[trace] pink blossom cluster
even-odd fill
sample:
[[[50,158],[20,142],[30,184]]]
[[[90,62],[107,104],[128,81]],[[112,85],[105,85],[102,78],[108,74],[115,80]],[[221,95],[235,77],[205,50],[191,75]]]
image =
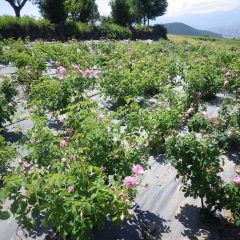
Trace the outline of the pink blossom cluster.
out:
[[[70,184],[67,188],[67,190],[69,193],[73,193],[74,191],[74,187],[71,185]]]
[[[240,186],[240,177],[238,177],[240,176],[236,177],[233,179],[233,183],[238,186]]]
[[[90,69],[86,69],[85,71],[85,75],[86,77],[90,77],[92,74]]]
[[[62,80],[64,79],[64,75],[66,74],[66,69],[62,66],[61,66],[57,68],[57,72],[58,71],[60,75],[59,79]]]
[[[105,116],[102,114],[98,114],[100,115],[97,115],[96,119],[100,121],[104,120]]]
[[[137,178],[132,176],[128,176],[124,178],[126,179],[123,180],[123,184],[128,187],[130,188],[134,188],[137,187],[138,183],[137,179],[135,179]]]
[[[73,68],[79,76],[81,76],[85,75],[87,77],[98,77],[100,75],[100,71],[98,70],[91,71],[91,70],[87,68],[85,71],[81,70],[79,66],[75,64],[74,63]]]
[[[64,139],[62,140],[61,140],[59,144],[60,144],[60,148],[62,148],[62,149],[68,146],[68,142]]]
[[[136,166],[135,164],[132,168],[132,173],[133,171],[134,175],[138,176],[142,176],[144,174],[144,170],[142,166],[138,164]]]
[[[144,174],[144,170],[142,166],[138,164],[132,167],[132,171],[134,175],[135,176],[128,176],[124,178],[123,183],[123,184],[129,188],[133,188],[137,187],[137,186],[139,183],[137,177],[142,176]]]
[[[59,74],[64,75],[66,73],[66,69],[62,66],[58,67],[57,69],[59,73]]]
[[[185,120],[186,119],[189,119],[192,115],[194,111],[194,109],[193,108],[189,108],[184,115]]]
[[[83,72],[78,65],[73,65],[73,68],[79,76],[82,76],[84,73]]]

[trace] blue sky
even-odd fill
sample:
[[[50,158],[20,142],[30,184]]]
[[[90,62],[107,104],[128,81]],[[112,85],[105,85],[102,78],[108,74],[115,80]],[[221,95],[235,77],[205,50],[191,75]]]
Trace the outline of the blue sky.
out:
[[[179,16],[185,14],[208,13],[216,11],[225,11],[233,9],[240,5],[240,0],[168,0],[169,4],[168,10],[166,16],[170,17],[174,17]],[[22,15],[28,15],[33,16],[40,17],[37,7],[28,2],[22,10]],[[109,15],[110,11],[110,7],[108,5],[109,0],[96,0],[101,15]],[[10,6],[5,0],[0,0],[0,16],[5,14],[10,15],[14,15],[14,11]]]

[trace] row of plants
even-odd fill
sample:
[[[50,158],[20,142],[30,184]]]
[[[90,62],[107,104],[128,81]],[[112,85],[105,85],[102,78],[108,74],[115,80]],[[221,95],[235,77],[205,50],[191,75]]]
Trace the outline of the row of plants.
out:
[[[32,232],[40,215],[44,226],[50,227],[63,238],[88,239],[93,229],[102,226],[106,217],[115,222],[120,222],[125,218],[131,217],[132,201],[136,193],[136,187],[141,184],[141,178],[148,166],[148,159],[151,154],[165,154],[176,169],[184,185],[183,190],[187,196],[200,197],[204,205],[213,211],[227,209],[231,211],[235,223],[239,225],[240,215],[240,181],[238,177],[227,183],[220,177],[223,167],[219,153],[238,148],[240,140],[239,81],[239,49],[226,46],[222,48],[217,46],[191,45],[186,43],[174,44],[163,40],[152,44],[141,42],[78,43],[73,41],[64,44],[56,42],[49,44],[43,42],[25,43],[21,41],[6,40],[0,43],[1,62],[14,64],[20,70],[11,78],[18,84],[25,86],[25,93],[29,108],[33,111],[32,118],[34,126],[22,140],[23,147],[28,150],[28,155],[22,158],[18,167],[11,167],[2,178],[4,185],[0,192],[2,203],[6,199],[12,200],[11,211],[22,226]],[[219,93],[226,94],[220,105],[219,115],[215,118],[204,115],[205,101],[214,97]],[[49,128],[49,117],[58,124],[59,128],[56,132]],[[50,65],[57,73],[50,77],[45,74]],[[229,93],[235,94],[235,98],[228,98]],[[97,91],[97,97],[91,96]]]
[[[125,39],[152,39],[157,40],[161,38],[167,39],[166,33],[167,35],[166,29],[161,25],[156,25],[152,27],[146,27],[138,26],[129,28],[125,27],[109,22],[103,23],[98,26],[91,25],[86,23],[76,22],[67,22],[63,24],[54,24],[45,19],[36,20],[36,19],[28,17],[17,18],[9,16],[0,16],[0,38],[5,39],[10,38],[19,39],[17,38],[34,40],[37,39],[42,39],[52,41],[53,39],[58,40],[65,41],[69,39],[75,38],[79,40],[97,40],[103,38],[118,40]]]

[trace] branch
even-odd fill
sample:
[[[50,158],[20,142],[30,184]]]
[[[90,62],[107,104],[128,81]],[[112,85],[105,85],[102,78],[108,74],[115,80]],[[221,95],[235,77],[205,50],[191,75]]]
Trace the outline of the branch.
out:
[[[14,9],[18,7],[15,5],[13,0],[6,0]]]
[[[17,8],[21,10],[28,0],[23,0],[21,4],[20,5],[16,5],[14,2],[14,0],[6,0],[14,9]]]
[[[23,1],[19,6],[20,9],[22,9],[24,5],[25,5],[28,0],[23,0]]]

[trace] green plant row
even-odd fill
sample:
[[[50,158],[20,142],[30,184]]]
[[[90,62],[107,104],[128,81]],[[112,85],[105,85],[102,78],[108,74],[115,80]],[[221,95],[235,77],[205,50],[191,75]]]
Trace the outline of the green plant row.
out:
[[[120,26],[116,24],[112,23],[104,23],[98,26],[93,26],[86,23],[76,22],[67,22],[63,24],[51,24],[48,20],[44,19],[37,20],[33,18],[27,17],[17,18],[9,16],[0,16],[0,37],[4,39],[9,38],[20,39],[31,39],[29,40],[42,39],[52,41],[53,39],[58,40],[65,41],[69,39],[75,38],[79,40],[87,40],[91,39],[96,40],[103,38],[118,40],[125,39],[152,39],[157,40],[161,38],[166,39],[166,29],[161,25],[156,25],[153,27],[144,27],[140,26],[129,28]]]

